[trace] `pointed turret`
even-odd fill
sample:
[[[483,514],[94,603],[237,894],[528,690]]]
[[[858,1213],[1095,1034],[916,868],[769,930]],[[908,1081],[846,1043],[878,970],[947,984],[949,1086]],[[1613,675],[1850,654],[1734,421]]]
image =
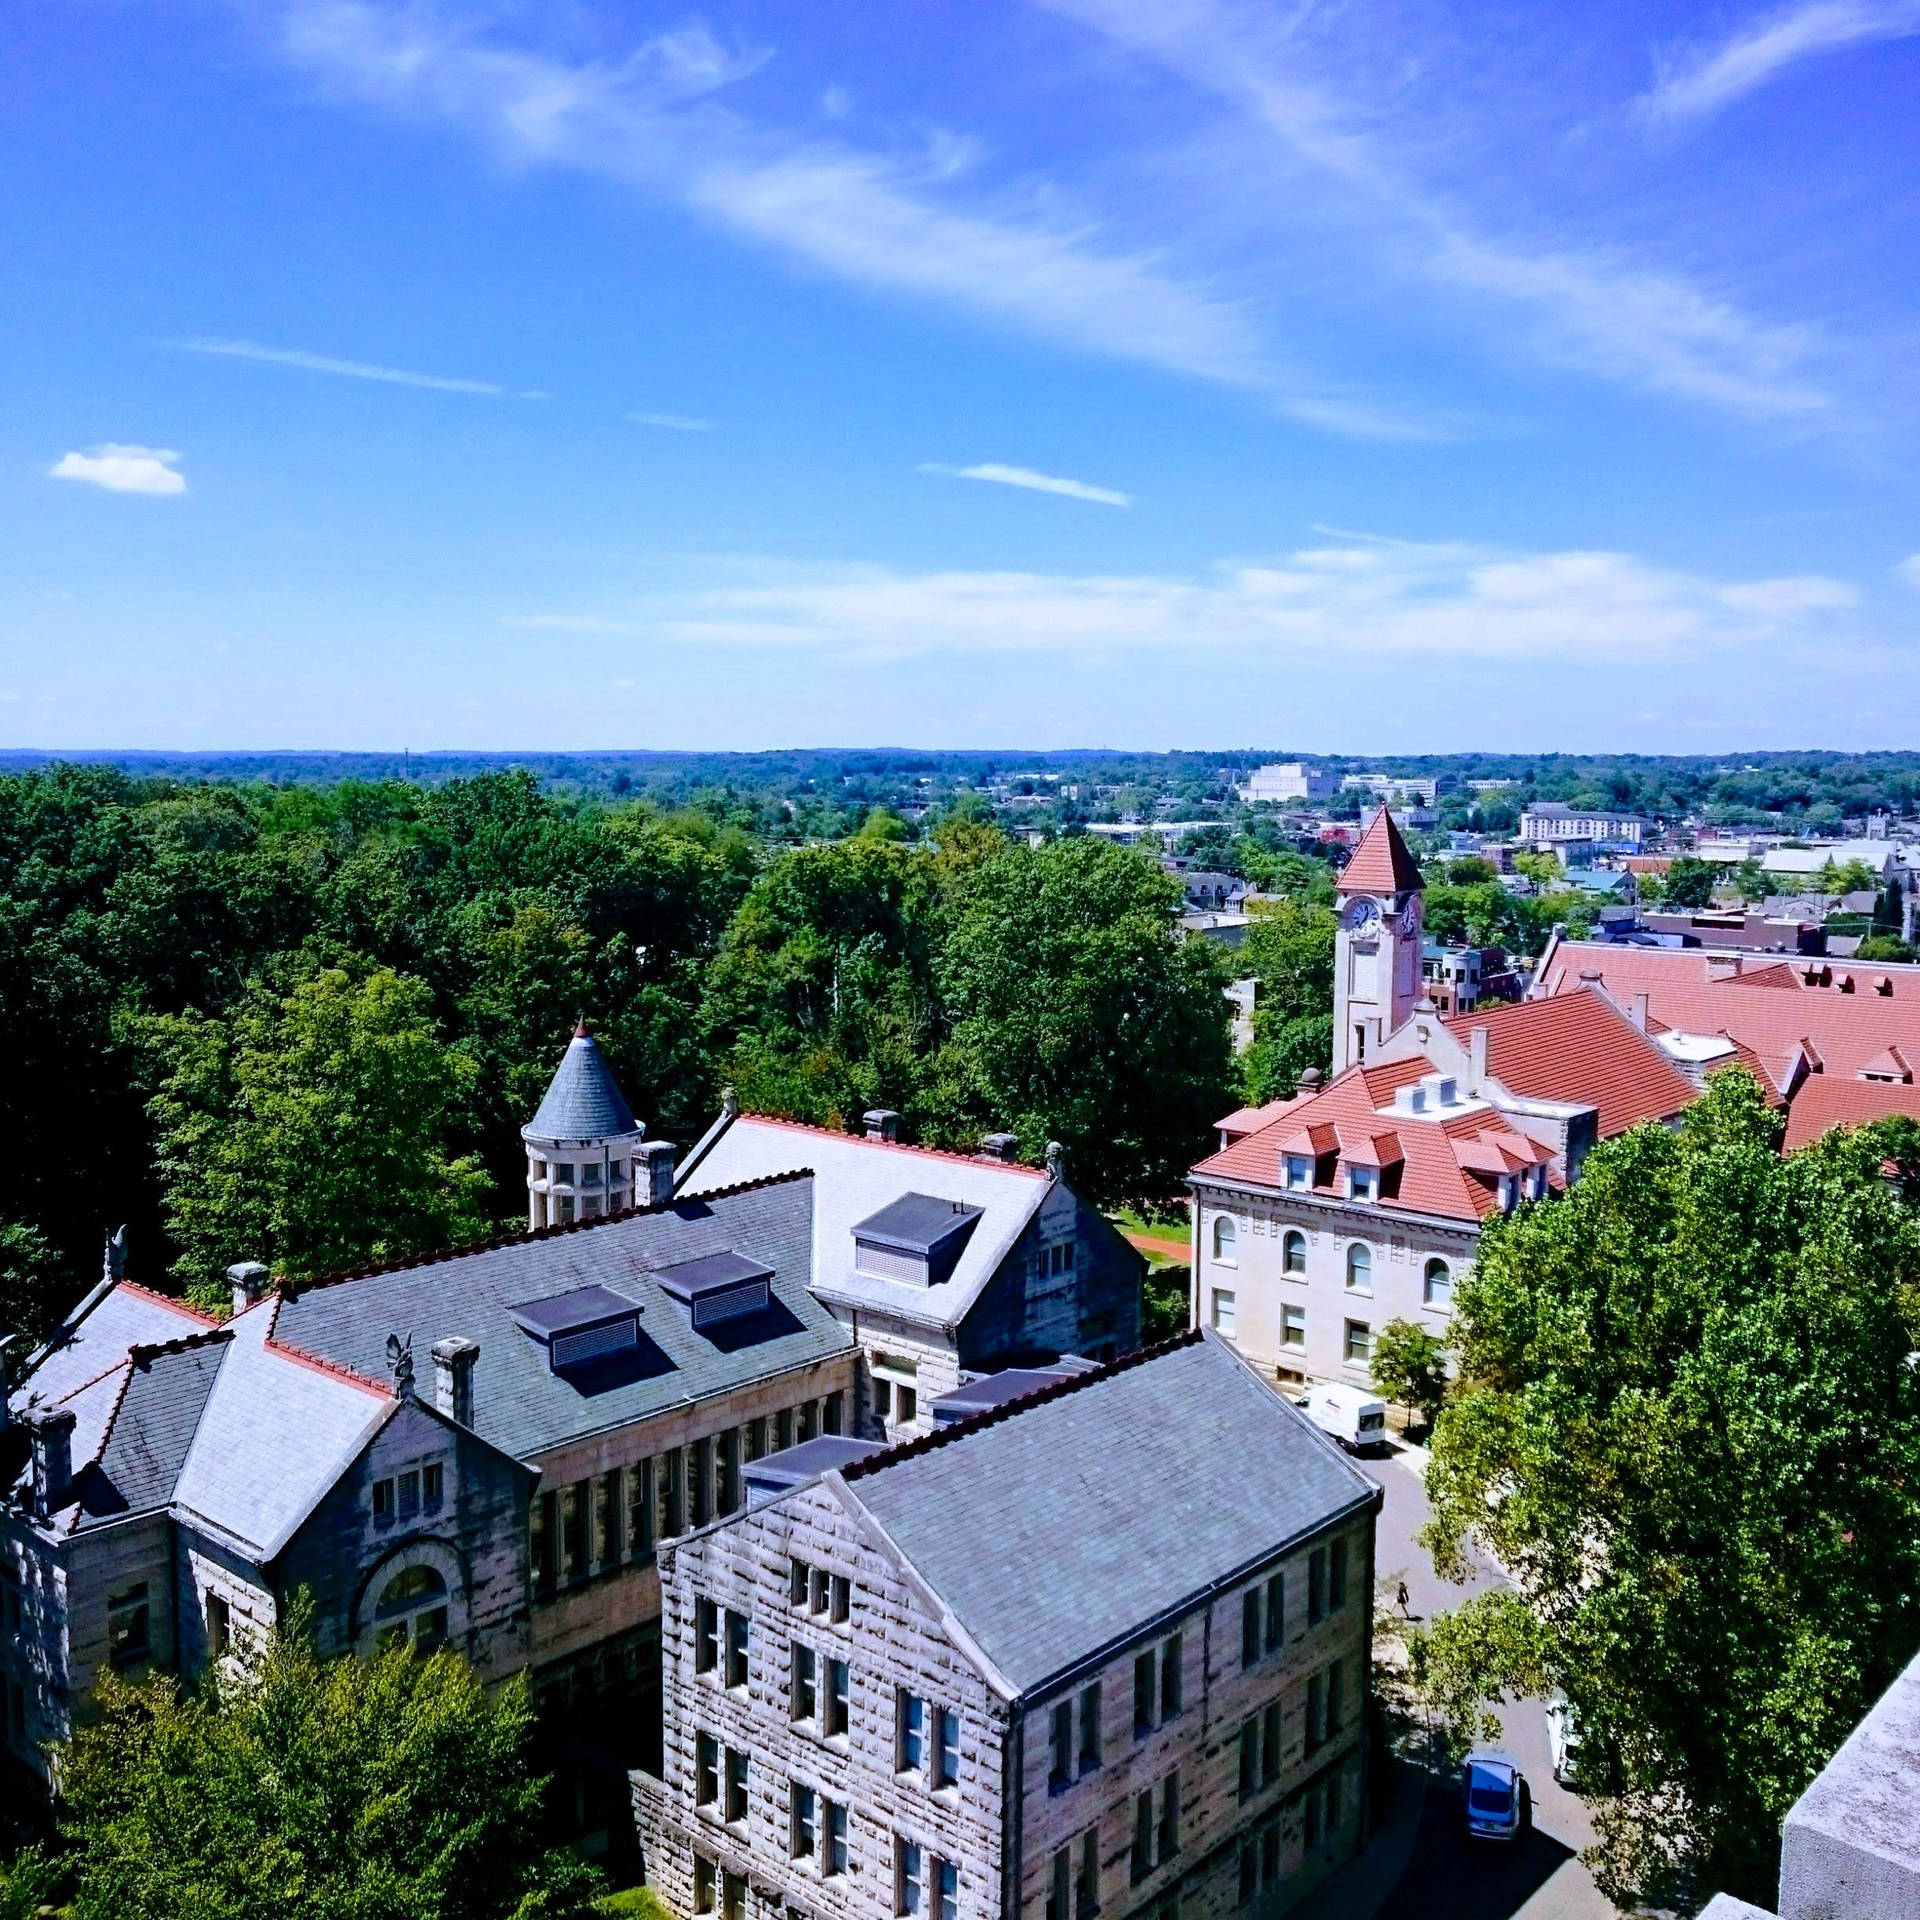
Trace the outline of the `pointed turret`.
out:
[[[1363,1060],[1410,1017],[1422,995],[1423,881],[1417,862],[1385,805],[1372,818],[1336,884],[1342,905],[1336,952],[1333,1064],[1336,1073]]]
[[[583,1016],[532,1121],[521,1130],[528,1152],[529,1226],[536,1229],[615,1212],[631,1204],[633,1155],[644,1134]]]
[[[1397,895],[1422,890],[1424,882],[1418,864],[1386,806],[1381,807],[1370,822],[1353,854],[1336,883],[1336,890],[1343,894]]]

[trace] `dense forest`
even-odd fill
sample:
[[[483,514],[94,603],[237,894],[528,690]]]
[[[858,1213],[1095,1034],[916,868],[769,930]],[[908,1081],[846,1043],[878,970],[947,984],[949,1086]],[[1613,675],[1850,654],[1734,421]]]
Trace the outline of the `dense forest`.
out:
[[[0,1324],[37,1329],[98,1274],[103,1234],[127,1222],[133,1276],[212,1291],[230,1261],[262,1257],[284,1272],[313,1273],[457,1242],[523,1218],[520,1137],[578,1015],[586,1014],[652,1136],[691,1141],[730,1081],[747,1106],[840,1126],[875,1104],[900,1110],[908,1138],[970,1149],[985,1130],[1013,1131],[1030,1160],[1059,1140],[1079,1188],[1104,1205],[1171,1198],[1219,1112],[1238,1101],[1217,949],[1179,932],[1180,886],[1150,858],[1082,836],[1029,847],[958,811],[909,842],[900,819],[877,809],[857,834],[796,847],[756,839],[719,808],[674,810],[553,795],[524,770],[444,783],[198,784],[64,764],[0,779],[0,1015],[8,1064],[0,1098]]]

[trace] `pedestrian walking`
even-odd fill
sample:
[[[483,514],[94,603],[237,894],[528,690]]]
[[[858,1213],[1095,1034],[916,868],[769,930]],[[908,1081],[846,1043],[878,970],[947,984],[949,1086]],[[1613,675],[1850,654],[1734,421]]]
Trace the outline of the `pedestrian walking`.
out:
[[[1396,1603],[1404,1618],[1410,1619],[1410,1598],[1407,1586],[1403,1578],[1398,1584],[1396,1599]]]

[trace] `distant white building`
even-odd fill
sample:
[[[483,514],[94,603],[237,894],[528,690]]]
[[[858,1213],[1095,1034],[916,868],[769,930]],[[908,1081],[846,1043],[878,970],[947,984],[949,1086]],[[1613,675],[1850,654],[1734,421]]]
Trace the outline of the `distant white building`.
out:
[[[1362,772],[1345,775],[1340,782],[1342,791],[1369,794],[1385,803],[1399,805],[1414,803],[1424,807],[1436,805],[1441,783],[1438,776],[1417,777],[1375,772]]]
[[[1339,776],[1307,767],[1302,761],[1287,763],[1269,763],[1256,768],[1245,783],[1236,789],[1242,802],[1249,805],[1265,802],[1283,804],[1332,798],[1342,788]]]
[[[1639,817],[1620,813],[1577,810],[1561,803],[1536,803],[1523,810],[1519,825],[1519,839],[1530,847],[1553,847],[1584,843],[1637,849],[1643,843],[1647,822]]]
[[[1882,885],[1887,882],[1899,866],[1899,845],[1886,839],[1859,839],[1815,843],[1801,847],[1773,846],[1760,855],[1763,873],[1795,881],[1816,882],[1830,861],[1838,869],[1857,861],[1865,865]]]

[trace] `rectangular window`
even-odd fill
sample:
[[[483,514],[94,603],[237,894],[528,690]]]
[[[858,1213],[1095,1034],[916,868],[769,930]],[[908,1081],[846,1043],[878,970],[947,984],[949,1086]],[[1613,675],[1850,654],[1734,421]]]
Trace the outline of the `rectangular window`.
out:
[[[1274,1701],[1264,1709],[1260,1718],[1261,1736],[1260,1777],[1262,1786],[1268,1785],[1278,1778],[1280,1772],[1283,1723],[1281,1702]]]
[[[587,1539],[589,1482],[569,1485],[561,1491],[561,1579],[565,1585],[585,1579],[587,1571]]]
[[[420,1475],[418,1470],[408,1470],[397,1477],[398,1512],[402,1520],[418,1514],[420,1507]]]
[[[739,1450],[740,1436],[738,1430],[730,1429],[717,1437],[718,1480],[716,1510],[719,1515],[731,1514],[739,1504]]]
[[[712,1599],[697,1597],[695,1601],[695,1674],[704,1674],[714,1671],[718,1664],[718,1609]]]
[[[602,1475],[598,1483],[595,1520],[595,1556],[598,1567],[604,1571],[617,1565],[621,1559],[620,1544],[621,1506],[621,1475],[618,1468]]]
[[[651,1460],[642,1460],[629,1470],[627,1481],[628,1500],[627,1541],[629,1552],[634,1561],[644,1564],[654,1559],[653,1503],[654,1465]]]
[[[694,1860],[694,1910],[697,1915],[708,1915],[714,1913],[717,1903],[717,1875],[715,1862],[696,1853]]]
[[[1265,1594],[1265,1646],[1268,1653],[1278,1649],[1284,1640],[1284,1574],[1277,1572],[1266,1581]]]
[[[530,1507],[530,1569],[536,1592],[542,1595],[550,1594],[554,1588],[556,1568],[555,1543],[557,1496],[550,1491],[536,1496]]]
[[[919,1772],[925,1764],[926,1702],[903,1688],[896,1691],[896,1771],[903,1773]]]
[[[1170,1636],[1163,1645],[1160,1662],[1161,1687],[1160,1717],[1163,1723],[1177,1716],[1182,1710],[1183,1692],[1182,1636],[1177,1633]]]
[[[956,1787],[960,1776],[960,1716],[955,1709],[941,1707],[935,1709],[935,1759],[933,1785],[937,1788]]]
[[[1305,1849],[1310,1852],[1320,1845],[1322,1818],[1322,1795],[1317,1785],[1306,1793],[1303,1804],[1303,1841]]]
[[[1306,1703],[1305,1746],[1310,1753],[1324,1743],[1326,1736],[1326,1676],[1322,1673],[1316,1673],[1308,1677]]]
[[[816,1615],[828,1613],[830,1604],[831,1580],[826,1570],[815,1568],[811,1570],[809,1598],[810,1610]]]
[[[1326,1691],[1325,1734],[1330,1739],[1341,1730],[1343,1710],[1343,1670],[1341,1661],[1334,1661],[1329,1665],[1326,1678]]]
[[[1179,1848],[1180,1798],[1178,1772],[1169,1772],[1163,1783],[1157,1845],[1159,1862],[1163,1865],[1178,1854]]]
[[[391,1522],[394,1510],[394,1483],[390,1477],[373,1482],[371,1491],[373,1516],[376,1522]]]
[[[918,1916],[923,1912],[924,1892],[922,1850],[918,1844],[895,1836],[895,1912],[905,1920],[912,1916]]]
[[[848,1868],[848,1809],[843,1803],[828,1800],[823,1803],[826,1834],[826,1846],[824,1860],[824,1872],[829,1876],[844,1874]]]
[[[1212,1293],[1212,1314],[1211,1323],[1214,1330],[1229,1339],[1235,1336],[1237,1324],[1236,1294],[1230,1290],[1215,1288]]]
[[[697,1807],[711,1807],[717,1803],[719,1796],[719,1747],[715,1737],[703,1732],[696,1735],[695,1793]]]
[[[1057,1792],[1071,1783],[1072,1727],[1072,1710],[1070,1701],[1062,1701],[1053,1706],[1050,1719],[1050,1761],[1049,1786]]]
[[[205,1616],[209,1658],[219,1659],[226,1653],[229,1641],[230,1613],[228,1602],[220,1594],[209,1593],[206,1600]]]
[[[1346,1362],[1353,1364],[1366,1364],[1371,1361],[1373,1345],[1371,1329],[1368,1322],[1348,1319],[1345,1323],[1345,1339],[1344,1350]]]
[[[150,1616],[148,1583],[140,1582],[117,1594],[110,1594],[107,1603],[109,1662],[116,1669],[132,1666],[148,1658],[150,1653]]]
[[[711,1438],[704,1437],[695,1441],[687,1451],[688,1511],[689,1525],[695,1528],[705,1525],[712,1516],[711,1503],[712,1463],[713,1448]]]
[[[836,1623],[845,1623],[850,1615],[851,1582],[848,1576],[832,1575],[831,1590],[830,1619]]]
[[[917,1417],[917,1388],[899,1383],[896,1388],[895,1398],[896,1408],[896,1424],[905,1425],[913,1423]]]
[[[1353,1167],[1350,1171],[1350,1197],[1357,1201],[1371,1201],[1376,1197],[1377,1185],[1377,1173],[1373,1168]]]
[[[684,1506],[683,1501],[684,1461],[682,1451],[676,1448],[659,1457],[660,1481],[657,1513],[660,1538],[673,1539],[684,1531]]]
[[[1070,1920],[1071,1853],[1069,1847],[1061,1847],[1052,1854],[1049,1866],[1048,1889],[1045,1903],[1044,1920]]]
[[[1291,1190],[1306,1190],[1311,1184],[1311,1161],[1307,1156],[1289,1155],[1286,1161],[1286,1185]]]
[[[1101,1763],[1101,1684],[1096,1681],[1083,1689],[1080,1698],[1080,1726],[1079,1771],[1083,1775],[1097,1769]]]
[[[758,1461],[767,1453],[768,1421],[763,1415],[749,1421],[745,1429],[744,1458],[747,1463]]]
[[[806,1562],[795,1557],[790,1563],[789,1594],[790,1605],[796,1608],[804,1608],[808,1600],[811,1570]]]
[[[1134,1687],[1133,1720],[1135,1738],[1141,1737],[1152,1730],[1156,1690],[1155,1683],[1155,1653],[1150,1649],[1137,1656],[1134,1665]]]
[[[1324,1784],[1325,1800],[1325,1822],[1330,1835],[1339,1822],[1341,1811],[1341,1782],[1339,1772],[1330,1773]]]
[[[1307,1619],[1309,1626],[1318,1624],[1326,1614],[1327,1552],[1323,1547],[1314,1549],[1309,1553],[1308,1567]]]
[[[1343,1537],[1329,1542],[1328,1611],[1337,1610],[1344,1605],[1346,1597],[1348,1543]]]
[[[1132,1884],[1137,1885],[1149,1877],[1153,1866],[1152,1854],[1154,1827],[1154,1810],[1152,1789],[1139,1790],[1135,1798],[1134,1823],[1130,1862],[1130,1876]]]
[[[1076,1920],[1087,1920],[1100,1911],[1099,1884],[1099,1841],[1097,1827],[1089,1827],[1080,1836],[1080,1858],[1075,1903]]]
[[[836,1389],[825,1397],[822,1422],[824,1433],[831,1435],[841,1434],[843,1423],[843,1393]]]
[[[1238,1791],[1241,1802],[1249,1801],[1258,1790],[1260,1784],[1259,1767],[1259,1725],[1257,1719],[1249,1718],[1240,1728],[1238,1744]]]
[[[818,1713],[817,1659],[814,1649],[796,1641],[791,1644],[790,1714],[794,1721],[803,1722],[814,1720]]]
[[[774,1451],[784,1450],[792,1444],[792,1409],[779,1409],[774,1416]]]
[[[797,1409],[796,1437],[802,1444],[817,1437],[817,1403],[809,1399]]]
[[[1262,1653],[1261,1614],[1261,1596],[1258,1589],[1250,1588],[1243,1594],[1241,1630],[1241,1664],[1244,1669],[1257,1663]]]
[[[432,1463],[422,1468],[422,1500],[424,1508],[430,1512],[442,1505],[444,1493],[444,1476],[442,1463]]]
[[[1286,1304],[1281,1307],[1280,1332],[1280,1343],[1282,1347],[1296,1351],[1304,1351],[1306,1344],[1306,1310],[1302,1305]]]
[[[746,1752],[728,1747],[725,1754],[726,1784],[725,1819],[730,1823],[744,1822],[747,1818],[749,1799],[749,1760]]]
[[[725,1684],[729,1689],[745,1687],[748,1682],[749,1660],[749,1621],[747,1615],[728,1609],[725,1616],[726,1656]]]
[[[824,1732],[830,1737],[847,1736],[850,1723],[850,1679],[848,1664],[844,1660],[829,1659],[826,1666],[827,1688],[826,1714]]]
[[[891,1384],[885,1377],[875,1377],[872,1383],[872,1403],[875,1416],[883,1422],[890,1422],[892,1418],[892,1393]]]
[[[747,1920],[747,1899],[748,1883],[744,1875],[728,1871],[723,1874],[723,1905],[722,1920]]]
[[[815,1856],[817,1843],[816,1798],[814,1788],[798,1783],[790,1783],[790,1855],[797,1859],[810,1859]]]
[[[957,1899],[958,1881],[957,1868],[954,1863],[943,1859],[934,1858],[932,1878],[934,1899],[932,1920],[957,1920]]]

